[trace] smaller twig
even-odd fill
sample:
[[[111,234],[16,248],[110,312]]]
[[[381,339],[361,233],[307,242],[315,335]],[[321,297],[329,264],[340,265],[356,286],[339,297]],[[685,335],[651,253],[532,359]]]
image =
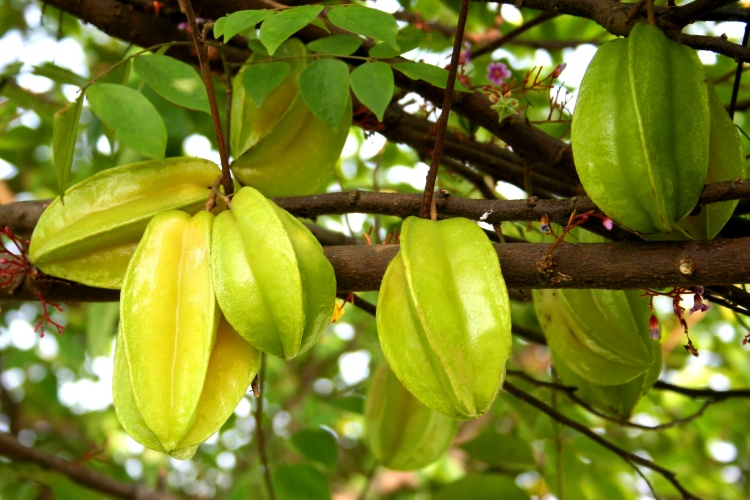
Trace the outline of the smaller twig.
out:
[[[732,95],[728,112],[731,119],[733,119],[737,103],[744,63],[740,61],[737,64],[737,68],[734,79]],[[742,42],[742,46],[746,47],[750,38],[750,24],[746,24]]]
[[[657,381],[653,387],[654,389],[670,391],[684,395],[693,398],[708,398],[716,402],[726,399],[735,398],[750,398],[750,389],[741,389],[722,391],[718,391],[707,388],[689,388],[675,385],[661,381]]]
[[[420,217],[429,218],[434,189],[442,154],[443,142],[453,99],[453,95],[457,73],[460,53],[463,41],[463,35],[469,8],[469,0],[462,0],[459,15],[451,59],[448,72],[448,78],[441,113],[436,125],[435,134],[435,143],[429,171],[426,180],[420,211]]]
[[[338,294],[337,297],[344,300],[348,300],[352,305],[368,313],[373,316],[377,315],[376,314],[376,306],[371,303],[352,293],[353,294]]]
[[[256,406],[254,414],[255,422],[255,431],[259,454],[264,469],[263,474],[265,484],[268,494],[270,500],[276,500],[270,469],[269,461],[267,455],[265,437],[262,424],[263,410],[263,397],[265,392],[262,385],[265,381],[266,359],[266,355],[264,352],[261,356],[260,370],[256,377],[258,389],[256,394],[254,386],[254,392],[256,399]]]

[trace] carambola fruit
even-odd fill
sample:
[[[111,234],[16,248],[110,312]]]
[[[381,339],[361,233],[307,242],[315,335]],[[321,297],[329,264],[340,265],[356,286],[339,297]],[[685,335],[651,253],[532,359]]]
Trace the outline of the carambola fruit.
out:
[[[242,70],[235,79],[232,107],[232,149],[235,159],[232,165],[232,172],[242,184],[254,187],[267,196],[289,196],[310,194],[328,178],[340,156],[347,138],[352,118],[351,98],[336,132],[312,114],[299,91],[297,80],[300,73],[308,62],[306,47],[298,39],[289,39],[275,52],[275,57],[284,56],[283,62],[290,65],[290,69],[281,84],[268,94],[260,107],[242,85],[243,74],[249,70],[249,66]]]
[[[710,129],[709,96],[705,72],[699,58],[691,48],[669,40],[659,28],[641,23],[634,26],[628,38],[616,40],[602,45],[589,65],[581,84],[572,123],[573,154],[580,180],[588,195],[614,221],[632,230],[644,233],[669,232],[677,221],[687,215],[696,205],[706,180],[709,157],[709,133]]]
[[[219,214],[214,222],[212,262],[213,280],[219,305],[230,324],[249,342],[259,350],[289,360],[313,346],[318,340],[330,322],[335,303],[336,285],[333,267],[327,259],[319,242],[301,222],[251,187],[242,187],[231,200],[231,209]]]
[[[365,420],[367,439],[371,450],[378,461],[387,467],[397,470],[414,470],[424,467],[437,460],[447,450],[455,435],[458,427],[458,421],[428,408],[421,403],[408,391],[402,385],[386,364],[379,368],[373,379],[365,403]]]
[[[148,447],[181,459],[190,458],[200,444],[217,431],[230,416],[250,385],[259,365],[260,355],[222,319],[216,303],[210,269],[212,214],[203,210],[193,217],[181,211],[168,211],[155,216],[149,224],[127,270],[121,297],[121,321],[116,350],[113,392],[116,412],[123,427],[135,440]]]
[[[203,207],[210,193],[210,188],[221,171],[213,162],[195,158],[171,158],[163,160],[154,160],[119,166],[98,173],[66,190],[64,203],[59,197],[47,208],[37,224],[31,239],[29,254],[31,262],[45,273],[95,287],[119,289],[131,256],[151,218],[164,210],[178,209],[194,214]]]
[[[376,320],[381,346],[392,370],[407,389],[426,406],[454,419],[475,419],[489,409],[504,379],[506,361],[511,353],[510,312],[509,301],[497,254],[482,230],[469,219],[457,218],[438,222],[409,217],[403,222],[400,251],[386,269],[379,295]]]

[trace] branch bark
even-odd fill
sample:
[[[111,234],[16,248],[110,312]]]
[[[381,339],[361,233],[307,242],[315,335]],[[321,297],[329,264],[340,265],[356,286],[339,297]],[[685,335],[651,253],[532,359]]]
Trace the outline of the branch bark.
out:
[[[38,449],[27,447],[18,442],[15,438],[8,434],[0,433],[0,454],[17,461],[34,463],[44,468],[62,473],[75,482],[83,486],[114,497],[130,500],[134,499],[145,500],[177,500],[174,496],[164,493],[160,493],[146,490],[137,485],[120,482],[105,474],[100,473]]]

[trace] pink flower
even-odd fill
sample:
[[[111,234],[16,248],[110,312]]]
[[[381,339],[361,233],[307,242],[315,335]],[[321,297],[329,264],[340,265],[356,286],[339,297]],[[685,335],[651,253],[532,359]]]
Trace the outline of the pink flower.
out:
[[[608,217],[606,217],[602,219],[602,225],[608,230],[612,230],[613,226],[613,221]]]
[[[553,71],[551,75],[552,78],[558,78],[562,72],[563,72],[567,65],[567,63],[562,63],[556,67]]]
[[[650,338],[653,340],[658,340],[660,336],[660,330],[658,321],[655,315],[651,315],[649,322]]]
[[[509,78],[511,76],[511,72],[505,64],[501,62],[493,62],[488,67],[487,78],[492,84],[497,86],[502,85],[505,79]]]

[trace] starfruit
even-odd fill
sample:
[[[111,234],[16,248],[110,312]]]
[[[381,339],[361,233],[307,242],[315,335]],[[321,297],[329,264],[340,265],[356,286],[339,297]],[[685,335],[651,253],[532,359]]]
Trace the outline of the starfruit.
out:
[[[288,64],[290,68],[284,80],[258,105],[241,83],[252,66],[246,66],[235,79],[232,107],[233,116],[232,149],[235,160],[232,165],[232,172],[242,184],[254,187],[267,196],[289,196],[309,194],[323,183],[332,172],[346,141],[352,117],[351,98],[348,102],[337,132],[313,115],[299,91],[297,80],[300,73],[307,63],[305,46],[298,39],[288,39],[274,54],[285,58],[281,61],[260,64]],[[259,57],[254,55],[251,64]]]
[[[36,226],[30,242],[29,257],[34,265],[48,274],[96,287],[119,289],[131,256],[149,221],[154,215],[166,210],[177,209],[194,214],[203,207],[210,193],[210,187],[221,172],[215,164],[206,160],[186,157],[147,161],[117,167],[102,171],[73,186],[66,192],[64,203],[59,197],[45,210]]]
[[[510,314],[509,300],[496,251],[482,230],[468,219],[456,218],[437,222],[410,217],[402,225],[400,251],[388,266],[380,289],[376,319],[380,342],[384,353],[393,371],[406,388],[424,405],[450,417],[463,420],[477,418],[489,409],[504,379],[506,361],[511,353]]]
[[[562,359],[578,376],[590,382],[601,385],[618,385],[626,383],[644,374],[658,361],[658,343],[650,339],[648,326],[650,311],[638,291],[606,290],[579,290],[575,289],[555,290],[533,290],[534,303],[538,319],[550,348],[558,359]]]
[[[709,83],[710,131],[710,149],[706,183],[714,183],[738,179],[744,179],[746,175],[746,161],[740,135],[721,102],[713,86]],[[699,214],[692,216],[687,216],[678,223],[681,229],[694,239],[713,239],[721,230],[730,219],[739,200],[732,200],[706,205],[701,207]]]
[[[458,421],[430,409],[421,403],[405,389],[385,363],[376,373],[372,381],[365,403],[365,422],[368,443],[376,459],[386,467],[397,470],[415,470],[426,466],[440,458],[449,447],[457,431]]]
[[[581,183],[592,200],[613,220],[632,230],[644,233],[669,232],[677,221],[687,215],[695,206],[705,184],[709,159],[709,133],[710,129],[709,96],[704,68],[694,51],[688,47],[669,40],[659,28],[645,24],[636,24],[627,39],[614,40],[602,45],[589,65],[581,84],[571,130],[574,158]]]
[[[220,213],[216,218],[213,229],[212,271],[215,290],[219,305],[230,324],[249,342],[259,350],[289,360],[313,346],[318,340],[330,322],[335,303],[336,283],[332,265],[327,259],[319,242],[301,222],[251,187],[242,187],[233,198],[230,210]]]
[[[240,337],[221,317],[213,290],[210,263],[213,215],[203,210],[193,217],[181,211],[168,211],[155,216],[149,224],[126,272],[121,297],[121,321],[116,350],[113,393],[116,412],[123,427],[135,440],[148,447],[181,459],[191,458],[199,444],[216,432],[230,416],[250,385],[259,365],[259,353]]]

